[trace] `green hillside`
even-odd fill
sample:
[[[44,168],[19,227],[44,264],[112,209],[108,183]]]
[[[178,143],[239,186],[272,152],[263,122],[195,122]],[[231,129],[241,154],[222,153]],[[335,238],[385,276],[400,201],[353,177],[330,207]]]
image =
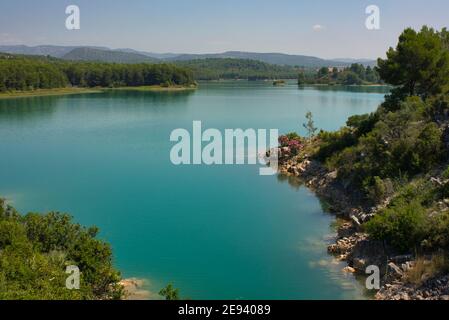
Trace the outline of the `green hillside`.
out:
[[[206,59],[181,61],[175,61],[176,65],[192,69],[195,80],[238,79],[259,80],[272,79],[296,79],[298,75],[299,70],[293,67],[273,65],[258,61],[245,59],[221,58],[210,58]]]
[[[66,54],[61,57],[65,60],[80,61],[94,61],[98,62],[121,63],[155,63],[160,62],[160,60],[141,54],[137,53],[106,50],[98,49],[94,48],[85,47],[81,48],[76,48],[72,50]]]

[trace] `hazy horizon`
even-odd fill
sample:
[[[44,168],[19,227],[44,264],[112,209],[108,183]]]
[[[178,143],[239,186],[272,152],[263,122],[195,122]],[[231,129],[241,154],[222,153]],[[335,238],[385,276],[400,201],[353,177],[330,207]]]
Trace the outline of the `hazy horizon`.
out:
[[[310,54],[312,55],[307,55],[299,53],[280,52],[270,51],[272,52],[264,51],[255,51],[233,50],[228,50],[213,52],[159,52],[155,51],[139,50],[134,48],[124,47],[119,47],[115,48],[107,46],[99,45],[73,45],[55,44],[45,43],[33,45],[23,44],[17,44],[5,45],[0,43],[0,46],[24,46],[32,48],[35,47],[70,47],[70,46],[82,48],[82,47],[91,48],[103,48],[113,50],[134,50],[137,52],[147,53],[161,55],[177,55],[190,54],[194,55],[199,54],[221,54],[229,52],[242,52],[246,53],[267,54],[274,54],[297,55],[308,56],[312,57],[321,58],[327,60],[375,60],[378,58],[354,57],[334,57],[324,58],[318,55]]]
[[[449,8],[449,2],[442,0],[429,0],[424,3],[411,3],[405,0],[390,1],[386,0],[367,1],[363,0],[349,0],[339,4],[329,0],[307,1],[282,0],[274,2],[265,0],[240,2],[236,0],[229,0],[225,2],[200,0],[192,1],[175,0],[169,1],[152,1],[136,0],[132,2],[98,0],[94,2],[85,0],[44,0],[30,11],[32,3],[26,0],[8,1],[0,0],[0,45],[22,45],[93,46],[117,49],[126,48],[153,53],[198,54],[236,51],[272,53],[313,56],[325,59],[374,59],[385,56],[385,52],[390,46],[394,46],[401,31],[407,27],[419,28],[425,24],[440,30],[447,23],[445,15]],[[65,7],[73,4],[79,6],[81,13],[81,29],[68,31],[65,27],[66,14]],[[380,8],[380,30],[369,30],[365,27],[366,7],[374,4]]]

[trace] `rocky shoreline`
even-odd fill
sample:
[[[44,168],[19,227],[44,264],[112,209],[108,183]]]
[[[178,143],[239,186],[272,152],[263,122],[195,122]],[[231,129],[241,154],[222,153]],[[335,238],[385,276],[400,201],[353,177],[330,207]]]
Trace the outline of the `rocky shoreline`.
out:
[[[160,296],[150,291],[145,289],[147,281],[145,279],[133,278],[126,279],[122,279],[119,284],[122,285],[124,290],[124,295],[123,300],[160,300],[161,298]]]
[[[416,262],[412,255],[401,255],[384,243],[370,239],[363,229],[363,224],[368,221],[381,209],[388,205],[388,200],[383,204],[375,208],[366,207],[361,197],[353,192],[349,192],[342,183],[337,180],[337,171],[330,172],[320,163],[311,159],[308,155],[300,152],[298,156],[292,156],[288,147],[279,149],[279,174],[298,178],[300,182],[310,189],[319,197],[329,204],[329,210],[345,221],[338,229],[336,241],[328,247],[328,252],[341,261],[345,261],[348,265],[343,271],[367,276],[366,267],[373,265],[379,267],[381,286],[374,298],[378,300],[449,300],[449,275],[440,276],[429,279],[423,279],[417,284],[411,283],[408,278],[408,272],[414,268]]]

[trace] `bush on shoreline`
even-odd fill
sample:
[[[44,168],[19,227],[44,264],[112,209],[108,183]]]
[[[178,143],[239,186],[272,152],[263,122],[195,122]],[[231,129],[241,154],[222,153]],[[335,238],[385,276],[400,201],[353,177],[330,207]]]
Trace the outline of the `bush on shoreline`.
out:
[[[54,212],[43,215],[32,213],[22,216],[13,208],[5,204],[4,200],[0,199],[0,299],[50,300],[119,299],[123,297],[123,288],[119,283],[121,274],[112,267],[112,252],[109,245],[96,238],[98,231],[95,227],[85,228],[73,222],[70,216]],[[65,283],[68,276],[65,272],[68,265],[76,265],[81,271],[80,290],[67,290]]]
[[[426,238],[426,211],[419,202],[414,201],[410,203],[406,203],[402,202],[382,211],[366,224],[366,231],[370,234],[373,239],[386,241],[400,250],[405,252],[419,244]]]

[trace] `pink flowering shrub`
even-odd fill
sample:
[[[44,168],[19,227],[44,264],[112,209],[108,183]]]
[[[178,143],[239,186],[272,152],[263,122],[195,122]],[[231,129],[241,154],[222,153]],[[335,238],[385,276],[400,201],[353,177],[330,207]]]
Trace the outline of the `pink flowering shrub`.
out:
[[[298,154],[302,147],[303,147],[300,141],[296,140],[290,140],[288,144],[288,146],[293,154]]]
[[[303,145],[299,136],[295,134],[287,134],[289,135],[284,135],[279,137],[279,144],[281,148],[288,148],[289,152],[290,153],[294,155],[298,154],[303,147]]]
[[[287,136],[283,135],[284,136],[280,136],[279,139],[279,143],[280,147],[287,147],[289,142],[289,138]]]

